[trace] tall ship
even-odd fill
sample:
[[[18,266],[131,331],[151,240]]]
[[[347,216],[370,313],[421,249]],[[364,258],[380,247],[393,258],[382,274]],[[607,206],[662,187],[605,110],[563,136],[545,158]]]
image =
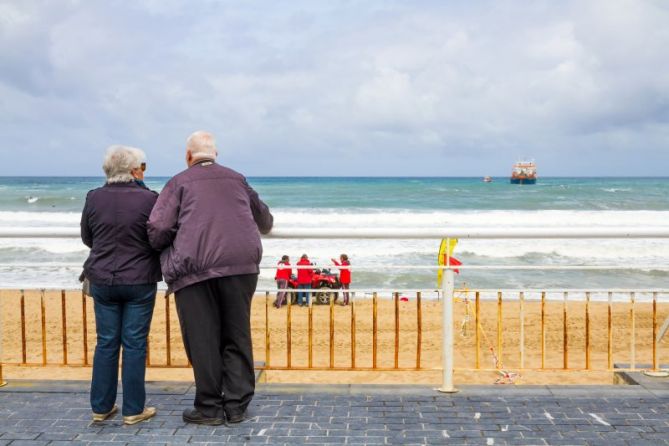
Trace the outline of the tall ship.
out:
[[[535,184],[537,179],[536,172],[536,164],[532,161],[520,161],[514,164],[512,174],[510,180],[510,184]]]

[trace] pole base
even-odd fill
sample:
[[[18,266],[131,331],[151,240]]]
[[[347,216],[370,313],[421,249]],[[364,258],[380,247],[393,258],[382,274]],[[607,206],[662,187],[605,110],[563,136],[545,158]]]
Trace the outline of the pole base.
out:
[[[647,370],[649,371],[644,371],[643,374],[650,377],[662,378],[669,377],[669,371],[667,370],[661,370],[653,371]]]
[[[458,393],[459,391],[458,389],[454,388],[445,388],[441,387],[441,388],[434,389],[441,393]]]
[[[0,381],[0,387],[6,386],[7,384],[7,382],[5,381]]]

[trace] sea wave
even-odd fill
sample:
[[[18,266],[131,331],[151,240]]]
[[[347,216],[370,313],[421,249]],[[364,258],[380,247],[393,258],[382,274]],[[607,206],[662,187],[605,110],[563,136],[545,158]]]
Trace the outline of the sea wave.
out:
[[[569,211],[553,210],[531,211],[418,211],[378,209],[297,209],[275,208],[274,212],[276,228],[404,227],[438,228],[459,227],[565,227],[615,226],[636,227],[643,225],[657,227],[669,227],[669,211]],[[261,283],[271,287],[274,266],[282,255],[287,254],[295,261],[302,253],[307,253],[312,261],[321,266],[332,265],[331,259],[344,252],[351,258],[357,283],[369,286],[419,288],[426,285],[433,286],[434,271],[402,269],[406,265],[435,265],[439,240],[294,240],[269,238],[263,241],[264,253]],[[654,239],[604,240],[483,240],[461,239],[454,255],[467,264],[500,265],[624,265],[643,267],[669,265],[669,240]],[[11,267],[11,264],[50,262],[82,264],[89,250],[77,239],[0,239],[0,276],[5,284],[26,281],[25,285],[39,283],[76,283],[71,268],[46,267],[32,273]],[[571,272],[543,271],[539,274],[517,271],[463,270],[461,278],[478,286],[502,287],[566,285],[577,280],[580,284],[643,283],[644,287],[664,286],[669,275],[659,270],[628,273]],[[40,212],[5,212],[0,212],[0,227],[78,227],[80,213]]]
[[[669,211],[651,210],[599,210],[595,211],[575,210],[542,210],[530,211],[508,210],[462,210],[458,211],[398,210],[375,208],[313,208],[307,209],[273,208],[272,212],[275,218],[275,227],[418,227],[424,228],[457,226],[476,227],[576,227],[601,226],[669,226]],[[0,226],[6,227],[19,226],[78,226],[81,216],[81,212],[52,212],[0,211]]]
[[[17,212],[7,211],[0,211],[0,227],[15,227],[19,226],[24,227],[41,227],[64,226],[75,226],[79,224],[81,217],[81,212],[29,212],[21,211]]]
[[[328,209],[283,209],[273,210],[276,226],[285,227],[447,227],[451,226],[478,227],[563,227],[614,226],[669,226],[669,211],[621,211],[617,210],[597,211],[567,210],[540,210],[534,211],[480,210],[444,211],[428,211],[348,208],[342,209],[330,208]]]

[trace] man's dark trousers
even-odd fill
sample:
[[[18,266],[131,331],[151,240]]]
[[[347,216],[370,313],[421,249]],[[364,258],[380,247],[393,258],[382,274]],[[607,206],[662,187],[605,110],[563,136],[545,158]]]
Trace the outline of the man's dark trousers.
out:
[[[251,300],[256,289],[258,274],[250,274],[209,279],[186,287],[176,292],[176,305],[186,352],[193,368],[196,387],[195,408],[208,418],[223,418],[223,410],[227,416],[238,415],[244,412],[254,395],[255,381],[250,323]]]

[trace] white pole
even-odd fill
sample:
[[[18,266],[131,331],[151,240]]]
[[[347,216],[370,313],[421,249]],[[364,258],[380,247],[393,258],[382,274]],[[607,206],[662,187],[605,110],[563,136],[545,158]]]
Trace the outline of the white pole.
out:
[[[444,393],[454,393],[458,391],[454,386],[453,381],[454,360],[453,355],[454,340],[453,331],[453,307],[454,285],[454,271],[450,268],[444,270],[442,289],[443,296],[442,303],[443,320],[442,324],[443,328],[443,374],[442,387],[437,390]]]

